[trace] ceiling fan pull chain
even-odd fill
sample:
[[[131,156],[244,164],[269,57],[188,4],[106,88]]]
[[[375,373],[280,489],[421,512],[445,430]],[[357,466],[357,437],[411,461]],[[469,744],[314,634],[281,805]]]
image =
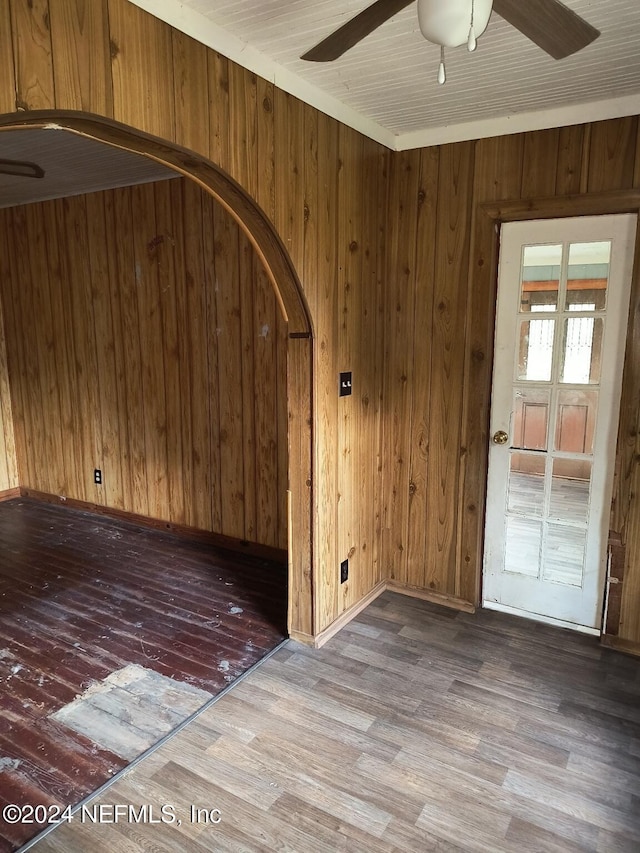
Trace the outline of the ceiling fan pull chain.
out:
[[[469,52],[473,52],[476,48],[477,44],[474,27],[474,4],[475,0],[471,0],[471,19],[467,45]]]
[[[444,84],[446,80],[445,60],[444,51],[444,47],[445,46],[441,45],[440,50],[440,61],[438,71],[438,75],[437,79],[439,84]]]

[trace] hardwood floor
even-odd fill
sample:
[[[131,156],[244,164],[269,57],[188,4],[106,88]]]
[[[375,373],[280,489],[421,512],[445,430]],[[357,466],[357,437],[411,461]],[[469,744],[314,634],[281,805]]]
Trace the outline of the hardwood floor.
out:
[[[286,566],[264,559],[216,549],[205,542],[59,506],[21,499],[0,503],[0,808],[10,804],[74,805],[127,765],[129,761],[237,678],[284,639],[286,619]],[[0,852],[14,850],[42,828],[34,823],[11,824],[0,818]]]
[[[640,848],[640,660],[603,649],[594,638],[488,611],[466,614],[386,592],[319,651],[289,642],[192,722],[93,801],[88,812],[55,829],[36,843],[37,853],[137,853],[141,851],[290,851],[294,853],[327,853],[334,851],[445,853],[476,851],[483,853],[636,853]],[[105,821],[113,821],[115,804],[126,808],[117,822],[91,823],[101,805]],[[162,804],[169,808],[164,824],[159,817]],[[135,814],[146,816],[146,822],[134,822]]]

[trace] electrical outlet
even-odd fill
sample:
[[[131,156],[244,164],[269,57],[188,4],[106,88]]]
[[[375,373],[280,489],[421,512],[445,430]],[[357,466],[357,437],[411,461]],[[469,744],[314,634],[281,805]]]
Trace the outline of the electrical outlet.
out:
[[[345,583],[348,579],[348,574],[349,570],[348,563],[348,559],[341,562],[340,567],[340,584]]]
[[[94,483],[100,486],[103,482],[101,469],[94,469]]]

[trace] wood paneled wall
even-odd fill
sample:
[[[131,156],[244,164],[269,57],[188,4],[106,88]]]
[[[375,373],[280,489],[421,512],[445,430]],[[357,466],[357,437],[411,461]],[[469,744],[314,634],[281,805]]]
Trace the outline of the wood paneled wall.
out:
[[[314,326],[313,401],[314,476],[314,560],[307,569],[315,588],[313,633],[318,633],[374,587],[382,577],[377,548],[381,498],[380,409],[383,350],[381,300],[388,151],[311,108],[123,0],[0,0],[0,113],[53,109],[80,110],[110,118],[194,151],[219,165],[249,192],[273,222],[302,283]],[[338,371],[353,370],[354,396],[338,401]],[[349,582],[339,585],[339,563],[350,558]]]
[[[190,180],[176,179],[0,211],[0,290],[5,308],[7,349],[21,487],[93,503],[284,549],[287,545],[286,327],[272,286],[248,240],[222,206]],[[102,469],[103,485],[94,485],[94,468]]]
[[[7,367],[5,333],[3,310],[3,301],[0,294],[0,494],[17,488],[19,484],[18,475],[13,423],[13,415],[11,403],[9,380]]]
[[[0,112],[45,109],[82,110],[117,120],[202,154],[224,169],[248,191],[273,222],[301,280],[314,328],[313,384],[314,508],[314,558],[309,570],[314,589],[313,633],[317,634],[389,576],[395,583],[470,602],[477,601],[481,557],[489,390],[494,311],[493,259],[477,249],[477,205],[484,201],[565,196],[570,207],[572,195],[639,186],[638,120],[631,118],[392,154],[121,0],[0,0]],[[631,497],[637,477],[637,423],[626,445],[625,494],[628,565],[623,631],[640,642],[640,509]],[[337,372],[352,369],[355,393],[349,398],[337,399]],[[337,566],[349,556],[350,582],[340,586]]]
[[[567,198],[560,215],[579,214],[585,199],[610,191],[640,187],[640,136],[637,116],[617,120],[488,139],[402,153],[392,157],[389,206],[386,365],[383,399],[384,446],[388,461],[384,492],[384,560],[395,583],[471,602],[478,601],[481,566],[495,299],[495,255],[482,253],[477,206],[487,202]],[[636,496],[640,486],[638,368],[640,353],[637,320],[629,327],[622,422],[618,450],[618,476],[612,524],[626,541],[627,557],[621,637],[640,643],[640,508]],[[636,275],[631,317],[637,315],[640,289]]]

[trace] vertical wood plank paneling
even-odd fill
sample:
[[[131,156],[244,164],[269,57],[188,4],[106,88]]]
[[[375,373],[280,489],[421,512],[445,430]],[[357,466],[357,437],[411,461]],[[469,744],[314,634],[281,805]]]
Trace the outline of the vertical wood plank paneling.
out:
[[[51,51],[51,35],[49,25],[49,7],[48,0],[31,0],[31,2],[11,3],[11,26],[14,34],[13,49],[15,68],[15,108],[25,110],[50,109],[55,106],[54,82]]]
[[[203,226],[203,200],[210,201],[192,181],[171,181],[171,207],[182,212],[174,223],[176,238],[176,284],[175,288],[177,339],[177,364],[183,415],[181,419],[182,445],[181,474],[183,493],[182,498],[185,523],[201,529],[212,530],[211,497],[211,463],[210,414],[211,398],[208,385],[209,367],[208,346],[206,359],[201,352],[202,342],[208,341],[207,313],[206,302],[213,271],[210,279],[205,275],[203,247],[206,240],[213,241],[212,235],[205,236]]]
[[[64,478],[59,476],[57,466],[48,462],[63,456],[58,388],[56,377],[57,366],[55,358],[49,275],[47,259],[48,253],[45,230],[43,226],[43,213],[41,205],[30,205],[25,208],[26,240],[28,251],[29,276],[33,284],[31,294],[32,304],[38,306],[38,310],[32,313],[32,325],[29,331],[29,344],[34,350],[36,370],[39,378],[38,399],[33,398],[32,418],[38,421],[37,432],[41,437],[41,446],[45,453],[38,461],[38,473],[48,492],[55,493],[64,492]]]
[[[440,225],[436,250],[436,269],[433,299],[434,308],[431,365],[432,374],[431,385],[432,400],[429,428],[427,551],[426,586],[439,592],[456,594],[456,546],[457,542],[459,458],[464,386],[464,351],[457,343],[464,338],[467,303],[466,283],[467,279],[474,145],[441,146],[439,166],[437,215]]]
[[[176,140],[180,145],[195,151],[208,153],[210,148],[208,112],[209,108],[208,67],[207,50],[203,45],[180,32],[171,29]]]
[[[18,487],[19,483],[18,465],[13,422],[13,409],[12,405],[5,331],[6,320],[2,297],[0,292],[0,492]],[[6,220],[3,215],[0,219],[0,279],[6,280],[10,273],[7,240],[9,235],[6,226]]]
[[[304,270],[304,138],[299,128],[304,128],[304,104],[292,96],[276,88],[274,103],[274,144],[277,152],[275,178],[276,214],[275,225],[296,269]],[[306,281],[305,286],[305,294],[308,301],[313,301],[314,281]]]
[[[38,349],[33,345],[36,340],[33,329],[30,325],[21,340],[13,340],[11,347],[17,357],[15,366],[19,368],[19,373],[12,373],[11,380],[17,379],[20,387],[21,415],[15,426],[24,426],[23,450],[28,454],[24,472],[30,485],[34,482],[38,472],[42,470],[41,461],[47,458],[40,414],[41,382],[38,366]],[[14,307],[14,319],[18,317],[22,326],[22,316],[32,310],[29,292],[20,283],[30,279],[30,250],[27,231],[28,225],[26,208],[17,208],[9,247],[12,261],[11,300]],[[13,325],[5,330],[9,335]]]
[[[108,278],[102,284],[103,294],[99,305],[102,309],[104,342],[98,345],[98,367],[102,402],[103,443],[111,434],[113,443],[111,467],[105,491],[116,507],[124,509],[134,505],[131,470],[130,423],[127,394],[126,357],[124,350],[124,321],[122,315],[121,286],[125,288],[122,261],[128,257],[127,247],[132,245],[129,228],[129,239],[120,238],[118,228],[123,224],[116,219],[116,198],[122,194],[118,191],[109,191],[101,195],[104,211],[104,251],[107,257]],[[96,335],[99,327],[98,311],[96,307]],[[112,481],[121,488],[119,496],[113,486]],[[105,370],[111,370],[111,376],[103,376]],[[103,453],[107,454],[107,448],[103,446]],[[101,391],[106,384],[108,391]],[[112,350],[107,346],[110,339]],[[91,205],[94,200],[86,199]],[[114,457],[117,451],[117,462]]]
[[[188,297],[187,308],[192,319],[193,341],[189,350],[191,379],[192,409],[194,490],[208,496],[205,507],[199,507],[198,512],[208,514],[212,530],[222,530],[221,448],[218,364],[219,335],[216,308],[218,285],[216,265],[217,246],[214,225],[215,202],[211,197],[205,196],[201,198],[202,210],[202,236],[194,233],[188,221],[184,221],[185,235],[185,257],[193,260],[193,273],[187,266]],[[204,345],[208,362],[204,366],[198,355]],[[186,196],[195,191],[187,182]]]
[[[492,377],[491,372],[495,314],[495,277],[497,256],[483,254],[482,246],[495,246],[493,224],[477,212],[477,205],[485,201],[519,198],[522,180],[523,135],[481,140],[476,143],[472,200],[474,215],[472,226],[468,280],[467,322],[464,334],[465,354],[464,390],[461,447],[462,451],[459,492],[458,565],[457,596],[477,604],[480,589],[488,443],[488,424]],[[490,233],[488,239],[485,232],[488,227]]]
[[[408,582],[415,586],[425,587],[427,571],[427,519],[430,509],[428,497],[429,424],[431,416],[431,386],[433,331],[432,326],[435,280],[438,184],[440,149],[435,147],[421,151],[418,197],[416,268],[415,329],[412,374],[413,382],[409,483],[408,530]]]
[[[0,88],[0,113],[9,113],[17,109],[16,98],[17,89],[12,36],[11,0],[0,0],[0,80],[4,81]]]
[[[208,51],[207,56],[209,100],[208,114],[209,128],[209,156],[212,161],[230,173],[231,168],[230,157],[230,134],[232,130],[229,103],[229,70],[231,63],[227,59],[212,51]]]
[[[337,523],[336,497],[338,493],[338,445],[335,439],[338,417],[338,352],[336,344],[337,330],[337,217],[338,123],[320,113],[317,117],[317,142],[314,146],[313,134],[316,124],[307,125],[307,139],[310,147],[305,158],[305,210],[309,212],[306,218],[305,233],[310,241],[305,252],[306,261],[304,283],[313,296],[310,302],[314,313],[316,338],[315,391],[317,425],[314,437],[315,469],[315,497],[318,507],[327,507],[327,518],[331,529],[324,529],[319,516],[316,521],[315,553],[317,565],[328,567],[319,574],[316,601],[317,625],[328,625],[338,613],[337,589],[338,585],[337,567],[339,563],[335,530]],[[307,286],[313,276],[316,280],[315,286]],[[317,243],[313,244],[314,230]]]
[[[640,548],[640,318],[640,231],[636,236],[636,259],[632,287],[622,386],[616,458],[612,516],[610,524],[612,530],[620,535],[624,546],[624,566],[619,635],[622,639],[640,642],[640,566],[636,556]]]
[[[94,485],[93,470],[102,465],[102,441],[98,384],[96,380],[97,372],[97,358],[93,320],[92,287],[87,210],[85,197],[80,196],[76,202],[64,203],[66,216],[64,221],[68,229],[65,241],[70,262],[71,274],[67,283],[71,291],[72,307],[70,317],[72,321],[76,355],[77,392],[81,401],[83,442],[86,454],[82,462],[78,477],[80,484],[84,489],[85,500],[104,503],[105,499],[103,486]]]
[[[338,290],[340,319],[337,338],[339,370],[352,370],[352,395],[338,401],[339,422],[338,431],[338,489],[340,497],[338,508],[338,560],[348,558],[350,562],[350,580],[341,587],[340,610],[357,602],[368,589],[369,568],[366,547],[367,528],[373,517],[370,507],[366,513],[359,512],[363,483],[361,476],[369,448],[367,431],[368,427],[363,411],[363,398],[367,397],[370,378],[376,363],[369,359],[369,337],[362,334],[366,301],[363,277],[363,255],[365,250],[363,202],[366,188],[372,191],[373,185],[366,180],[366,171],[361,165],[364,159],[362,136],[347,128],[340,128],[339,139],[340,170],[338,188],[339,197],[338,240],[341,273]]]
[[[241,67],[232,62],[229,67],[229,111],[236,128],[234,143],[231,147],[230,174],[249,191],[252,197],[256,199],[258,180],[257,139],[257,113],[256,109],[257,89],[257,80],[255,75],[247,72]]]
[[[123,486],[125,497],[129,494],[129,501],[125,506],[133,507],[134,512],[144,515],[149,515],[149,500],[146,477],[145,425],[144,421],[142,375],[142,353],[139,332],[137,289],[138,285],[138,273],[135,256],[132,202],[132,192],[114,192],[112,209],[106,208],[110,214],[108,231],[110,244],[110,255],[116,263],[111,265],[110,291],[115,330],[120,332],[119,345],[116,350],[120,357],[122,365],[122,377],[118,383],[118,407],[123,465]],[[116,275],[112,274],[115,265]]]
[[[242,441],[243,445],[243,499],[244,517],[243,538],[256,542],[257,530],[257,478],[256,460],[258,437],[256,433],[256,410],[259,398],[268,395],[270,389],[268,385],[261,387],[256,384],[256,339],[258,335],[254,313],[254,304],[257,298],[255,279],[254,256],[251,245],[245,234],[239,231],[238,241],[240,321],[241,372],[239,385],[236,392],[241,404]]]
[[[132,4],[116,0],[108,0],[113,88],[114,118],[121,122],[141,129],[153,135],[170,140],[175,139],[174,87],[172,39],[170,27]]]
[[[134,232],[135,269],[139,327],[138,333],[142,355],[142,391],[144,403],[144,465],[150,515],[155,518],[162,517],[163,510],[169,503],[169,492],[167,462],[167,411],[164,381],[165,352],[162,336],[162,320],[160,297],[159,269],[163,252],[163,235],[159,233],[156,222],[155,188],[151,183],[132,188],[132,213],[137,226]]]
[[[259,76],[256,81],[256,106],[257,166],[258,170],[256,192],[256,200],[271,222],[275,220],[275,148],[273,114],[274,108],[274,85]]]
[[[249,243],[225,210],[190,181],[174,180],[13,209],[0,215],[7,254],[2,258],[0,296],[10,309],[5,319],[9,367],[18,416],[14,418],[24,461],[20,485],[36,490],[97,503],[282,548],[286,547],[287,430],[286,397],[286,323],[279,324],[279,309],[271,282]],[[104,485],[93,486],[93,467],[103,468]],[[10,253],[5,235],[19,231]],[[12,401],[2,399],[1,421]]]
[[[26,367],[23,349],[25,336],[16,336],[11,333],[21,321],[21,314],[18,302],[18,295],[14,290],[18,282],[18,270],[15,257],[15,241],[13,237],[14,219],[14,210],[0,210],[0,282],[2,289],[0,298],[2,302],[4,323],[3,333],[5,341],[13,427],[13,439],[15,447],[18,478],[18,486],[28,481],[30,476],[29,465],[31,454],[27,442],[31,440],[30,418],[23,378]]]
[[[243,435],[242,387],[241,304],[237,256],[239,244],[238,227],[217,205],[214,210],[214,226],[216,253],[216,270],[215,295],[217,326],[220,441],[220,487],[222,495],[222,528],[231,535],[240,538],[244,537],[244,480],[242,448],[235,438]]]
[[[393,153],[379,148],[378,159],[379,177],[376,201],[376,232],[373,237],[377,248],[376,264],[377,314],[376,339],[378,341],[376,362],[377,384],[376,404],[377,410],[376,439],[376,452],[377,462],[374,510],[376,525],[376,540],[374,544],[374,559],[377,581],[387,578],[386,554],[385,511],[385,476],[387,461],[387,449],[385,443],[386,399],[386,367],[385,360],[387,333],[387,299],[386,294],[389,252],[388,247],[389,236],[388,221],[389,195],[389,177]]]
[[[56,205],[50,204],[41,207],[43,229],[43,233],[47,235],[46,262],[49,284],[53,329],[51,357],[55,360],[59,403],[59,427],[62,433],[62,449],[63,467],[58,466],[57,475],[58,480],[55,492],[61,495],[66,495],[77,492],[80,487],[76,461],[76,451],[72,442],[65,440],[65,436],[72,435],[75,426],[74,420],[79,404],[75,385],[72,378],[75,374],[75,350],[73,330],[70,326],[64,300],[58,296],[66,290],[60,255],[61,248],[57,236]],[[58,425],[52,423],[54,430]],[[34,297],[34,305],[38,304]]]
[[[558,155],[555,194],[560,195],[575,194],[579,192],[582,169],[582,162],[584,146],[585,124],[576,126],[564,127],[559,129]]]
[[[638,125],[637,116],[623,118],[594,123],[591,127],[587,188],[589,192],[594,192],[626,188],[633,185]]]
[[[278,304],[276,310],[276,330],[275,335],[276,357],[276,385],[278,390],[276,394],[276,428],[278,439],[277,470],[278,517],[277,524],[277,537],[278,547],[287,547],[289,528],[288,511],[289,506],[288,493],[290,486],[289,470],[290,466],[290,455],[288,451],[290,443],[288,420],[288,396],[286,392],[288,385],[289,364],[288,351],[288,324],[283,315]]]
[[[524,135],[522,178],[521,193],[522,197],[527,198],[553,195],[555,191],[559,166],[559,142],[560,132],[558,128],[533,132]]]
[[[385,344],[385,389],[383,405],[384,419],[383,445],[387,456],[386,464],[387,472],[384,478],[384,506],[385,560],[389,578],[404,585],[409,582],[407,559],[411,404],[413,359],[411,350],[415,332],[415,298],[416,276],[415,269],[420,160],[420,152],[413,151],[394,156],[390,171],[390,186],[388,210],[389,258],[386,286],[386,304],[387,332]]]
[[[53,62],[57,108],[88,111],[107,116],[113,116],[113,101],[107,6],[90,0],[49,0],[49,9]]]
[[[280,310],[277,304],[271,283],[253,255],[254,273],[252,294],[247,294],[253,303],[251,335],[253,344],[254,374],[252,379],[253,387],[249,392],[254,398],[246,404],[253,409],[253,427],[256,445],[253,468],[254,483],[247,486],[254,493],[256,525],[255,541],[276,546],[278,539],[278,515],[285,508],[286,486],[279,477],[278,464],[278,410],[273,378],[277,376],[279,382],[286,381],[286,377],[278,376],[277,354],[279,350],[273,345],[278,335],[278,314]]]
[[[123,508],[122,462],[120,424],[118,407],[117,374],[115,359],[116,342],[114,336],[109,287],[110,270],[105,215],[105,199],[99,195],[88,195],[86,201],[89,259],[91,275],[91,287],[93,327],[96,355],[101,443],[101,454],[95,464],[103,470],[104,483],[100,491],[100,502],[110,507]],[[62,389],[69,366],[66,370],[58,367],[58,382]]]
[[[154,197],[156,216],[157,263],[160,316],[160,345],[163,351],[163,378],[166,414],[166,461],[169,517],[181,524],[186,524],[182,462],[183,458],[183,438],[182,431],[184,403],[182,397],[182,385],[180,377],[179,346],[179,335],[187,330],[177,328],[177,291],[183,284],[179,274],[180,242],[177,226],[185,217],[181,196],[172,192],[172,186],[182,187],[182,181],[165,181],[154,185]],[[166,503],[161,510],[166,513]]]
[[[359,240],[360,287],[359,314],[356,331],[358,385],[356,391],[361,438],[357,443],[357,463],[353,488],[359,502],[362,494],[369,495],[366,512],[360,512],[360,565],[359,569],[360,595],[365,594],[380,581],[377,540],[380,535],[379,499],[381,489],[378,481],[380,396],[382,382],[380,354],[383,350],[382,299],[380,267],[384,257],[384,243],[380,238],[378,222],[387,210],[382,204],[378,205],[380,186],[385,180],[379,153],[379,146],[364,138],[362,156],[366,166],[360,189],[359,205],[362,212]]]
[[[291,368],[301,369],[301,375],[292,377],[290,387],[294,392],[288,400],[290,470],[292,474],[290,485],[288,512],[289,588],[288,628],[308,637],[318,631],[315,615],[312,610],[312,601],[317,608],[319,602],[312,597],[313,587],[312,542],[311,531],[304,517],[304,508],[308,503],[308,492],[312,487],[312,443],[313,429],[304,413],[311,411],[312,391],[305,380],[313,364],[312,341],[307,338],[293,338],[288,343]],[[291,571],[291,567],[302,567],[302,571]]]
[[[16,316],[20,316],[13,291],[13,285],[15,278],[15,264],[12,250],[14,241],[11,232],[13,225],[13,211],[0,210],[0,281],[2,288],[0,299],[3,309],[3,338],[5,345],[7,368],[6,381],[9,389],[12,420],[13,442],[15,449],[18,486],[29,477],[28,464],[29,455],[26,440],[28,429],[26,421],[27,407],[23,397],[23,382],[15,380],[14,375],[18,368],[22,369],[23,361],[20,350],[21,338],[16,339],[10,332],[16,325]],[[7,401],[3,398],[2,404],[6,411]],[[3,439],[7,442],[7,433]]]

